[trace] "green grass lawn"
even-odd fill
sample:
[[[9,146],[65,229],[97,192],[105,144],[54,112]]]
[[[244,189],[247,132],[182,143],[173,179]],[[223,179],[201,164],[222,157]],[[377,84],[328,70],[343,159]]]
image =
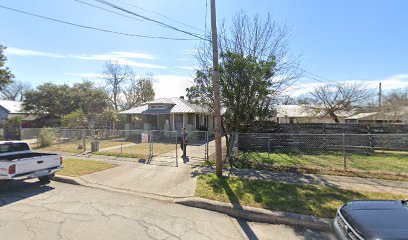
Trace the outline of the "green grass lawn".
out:
[[[56,173],[59,175],[71,176],[75,177],[80,176],[92,173],[97,172],[111,168],[115,167],[118,165],[109,163],[102,161],[91,160],[73,159],[64,159],[63,163],[64,169]]]
[[[132,146],[125,147],[114,149],[112,149],[108,151],[103,151],[95,153],[97,155],[118,156],[124,157],[143,158],[148,158],[149,156],[150,148],[150,144],[148,143],[139,143]],[[155,156],[175,150],[176,150],[176,145],[174,144],[154,143],[153,147]]]
[[[341,152],[333,152],[318,154],[299,154],[277,153],[271,153],[269,161],[267,152],[250,152],[244,153],[240,152],[236,157],[235,166],[239,168],[269,169],[274,170],[283,170],[288,169],[313,172],[317,173],[343,175],[344,165],[344,158]],[[394,153],[376,152],[374,153],[349,153],[347,156],[347,167],[348,175],[352,175],[364,177],[375,177],[398,180],[406,180],[408,176],[408,153]]]
[[[395,195],[386,193],[374,192],[360,192],[320,186],[308,185],[283,184],[259,180],[249,180],[235,177],[225,178],[227,177],[219,178],[215,174],[199,175],[197,182],[196,196],[213,200],[238,204],[245,206],[250,206],[279,211],[310,215],[319,217],[334,218],[337,208],[349,201],[361,199],[403,199],[407,196],[401,195]]]

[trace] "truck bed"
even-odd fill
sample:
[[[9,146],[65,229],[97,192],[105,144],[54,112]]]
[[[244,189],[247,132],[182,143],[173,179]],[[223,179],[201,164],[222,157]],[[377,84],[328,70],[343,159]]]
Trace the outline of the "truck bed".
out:
[[[49,153],[43,153],[33,152],[31,153],[17,154],[5,156],[0,156],[0,161],[10,161],[18,159],[22,159],[35,157],[48,156],[54,155],[58,155],[59,154]]]

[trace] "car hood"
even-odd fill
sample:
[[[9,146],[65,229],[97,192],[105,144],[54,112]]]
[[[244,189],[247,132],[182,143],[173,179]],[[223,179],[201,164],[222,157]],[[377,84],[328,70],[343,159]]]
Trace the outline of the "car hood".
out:
[[[340,212],[348,223],[361,235],[366,239],[408,239],[408,208],[404,205],[402,201],[356,201],[345,204],[340,210]]]

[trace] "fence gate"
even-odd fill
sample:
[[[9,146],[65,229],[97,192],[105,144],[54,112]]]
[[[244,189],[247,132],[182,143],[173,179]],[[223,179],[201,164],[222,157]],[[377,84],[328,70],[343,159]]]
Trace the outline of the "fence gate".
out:
[[[148,163],[154,165],[169,166],[173,166],[178,167],[178,158],[180,155],[179,142],[178,135],[177,131],[149,130],[150,150],[150,154],[149,158]]]

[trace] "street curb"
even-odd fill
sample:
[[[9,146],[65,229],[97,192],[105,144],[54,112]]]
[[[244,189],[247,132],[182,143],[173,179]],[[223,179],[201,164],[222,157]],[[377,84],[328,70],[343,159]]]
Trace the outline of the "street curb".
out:
[[[66,176],[57,175],[51,180],[58,182],[70,184],[75,185],[86,185],[85,182],[84,182],[80,179],[79,178]]]
[[[324,231],[332,231],[331,223],[330,219],[314,217],[314,216],[305,215],[268,210],[259,208],[237,205],[239,204],[234,204],[221,202],[200,198],[192,197],[194,198],[188,198],[177,200],[175,200],[175,203],[187,206],[205,209],[222,213],[238,218],[250,221],[277,224],[293,225],[302,227]]]

